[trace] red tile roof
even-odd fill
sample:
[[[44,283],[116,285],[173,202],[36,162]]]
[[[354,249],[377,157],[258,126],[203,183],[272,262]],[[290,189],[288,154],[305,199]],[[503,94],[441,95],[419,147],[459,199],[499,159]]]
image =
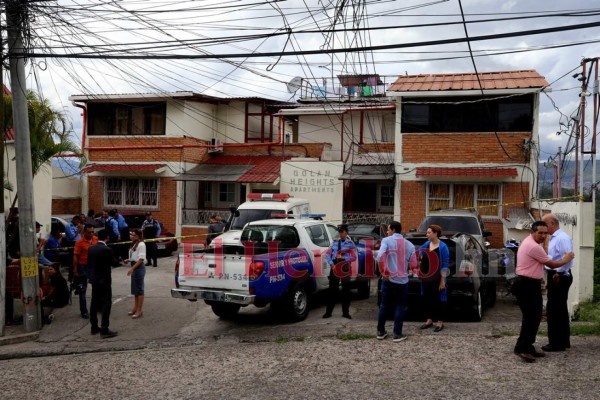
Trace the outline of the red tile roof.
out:
[[[416,173],[416,177],[435,176],[454,176],[477,177],[514,177],[518,176],[517,168],[486,168],[482,167],[468,168],[454,168],[432,167],[418,167]]]
[[[129,172],[154,171],[165,166],[165,164],[93,164],[89,165],[82,169],[81,173],[100,172]]]
[[[280,166],[281,162],[286,161],[292,157],[268,156],[264,155],[258,156],[254,156],[242,155],[238,156],[226,155],[214,157],[205,163],[210,164],[246,165],[252,165],[253,167],[243,174],[237,179],[237,182],[244,183],[273,183],[280,175]]]
[[[426,74],[399,76],[397,80],[388,87],[387,91],[408,92],[468,90],[480,90],[479,82],[481,82],[482,88],[486,90],[534,88],[542,88],[550,85],[536,70],[522,70],[520,71],[480,72],[478,81],[476,73],[448,74]]]

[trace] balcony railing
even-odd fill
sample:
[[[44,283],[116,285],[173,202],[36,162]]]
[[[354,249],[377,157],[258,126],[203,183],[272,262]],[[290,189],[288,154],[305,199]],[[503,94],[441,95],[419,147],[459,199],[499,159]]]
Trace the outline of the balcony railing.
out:
[[[343,212],[343,219],[344,223],[363,222],[374,223],[388,225],[392,220],[392,216],[388,213],[378,213],[356,212]]]
[[[366,75],[339,75],[335,77],[317,78],[302,78],[300,86],[300,100],[306,100],[339,101],[351,101],[356,100],[364,101],[369,98],[384,97],[386,89],[389,85],[397,79],[397,76],[381,76],[376,74]]]
[[[210,216],[215,214],[221,217],[226,222],[231,214],[229,210],[221,210],[199,209],[183,209],[182,218],[182,225],[208,225]]]

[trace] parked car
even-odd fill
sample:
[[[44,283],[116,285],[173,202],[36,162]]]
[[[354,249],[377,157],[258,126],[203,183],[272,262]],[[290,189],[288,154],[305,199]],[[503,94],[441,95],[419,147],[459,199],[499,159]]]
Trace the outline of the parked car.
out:
[[[159,221],[161,228],[161,233],[159,238],[165,238],[156,242],[157,244],[158,255],[162,257],[170,256],[175,251],[178,249],[178,243],[175,234],[166,229],[163,224]],[[122,211],[120,212],[125,219],[130,229],[141,228],[142,225],[146,217],[144,212],[134,212]]]
[[[63,237],[64,235],[68,221],[60,217],[56,216],[52,216],[51,219],[51,229],[52,231],[57,230],[62,233],[61,234]]]
[[[354,222],[348,224],[349,235],[354,242],[364,244],[368,246],[371,245],[375,256],[381,245],[381,241],[386,235],[386,226],[375,223],[367,222]]]
[[[487,250],[476,237],[470,234],[461,232],[447,232],[440,239],[448,246],[450,255],[449,264],[449,274],[447,278],[447,289],[449,308],[459,310],[460,314],[475,321],[480,321],[483,316],[484,308],[494,306],[496,299],[496,277],[490,275],[489,258]],[[419,278],[410,273],[409,282],[409,307],[415,307],[422,303],[421,292],[421,283]],[[424,233],[408,233],[405,238],[414,244],[417,249],[428,240]]]
[[[486,241],[488,237],[492,235],[491,232],[485,229],[484,223],[476,209],[444,209],[430,212],[421,222],[417,230],[419,232],[425,232],[430,225],[435,224],[441,226],[443,231],[464,232],[472,235],[485,247],[489,245]]]

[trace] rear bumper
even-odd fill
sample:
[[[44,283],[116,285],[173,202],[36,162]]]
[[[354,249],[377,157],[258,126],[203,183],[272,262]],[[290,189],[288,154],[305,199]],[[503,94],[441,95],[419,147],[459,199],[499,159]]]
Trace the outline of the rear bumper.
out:
[[[215,290],[185,289],[171,289],[171,294],[173,298],[177,298],[191,300],[206,300],[210,301],[231,303],[245,305],[253,304],[256,296]]]

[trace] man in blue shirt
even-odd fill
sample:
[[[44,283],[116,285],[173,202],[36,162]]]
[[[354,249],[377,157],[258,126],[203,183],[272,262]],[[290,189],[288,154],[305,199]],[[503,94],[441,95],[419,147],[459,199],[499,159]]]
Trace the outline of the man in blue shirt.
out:
[[[342,286],[342,313],[344,318],[351,319],[349,311],[350,303],[350,285],[351,267],[350,263],[356,259],[356,248],[355,244],[348,235],[348,226],[343,224],[338,227],[339,239],[335,239],[330,249],[325,255],[327,261],[331,268],[329,279],[328,299],[325,313],[322,318],[330,318],[338,296],[340,281]]]
[[[161,230],[160,223],[155,219],[150,211],[146,212],[146,218],[142,224],[141,229],[143,233],[146,246],[147,261],[145,265],[148,266],[153,265],[153,267],[157,267],[157,245],[156,241],[152,240],[146,242],[147,239],[154,239],[160,236]]]
[[[72,219],[67,225],[65,229],[65,240],[68,242],[66,247],[70,247],[74,246],[74,243],[81,238],[81,234],[83,230],[83,226],[80,215],[75,215]]]
[[[380,269],[383,281],[381,286],[382,294],[378,317],[377,332],[377,339],[382,340],[387,336],[385,325],[389,309],[395,309],[394,317],[393,342],[401,342],[407,338],[402,332],[405,309],[408,293],[408,268],[409,264],[414,269],[417,265],[417,260],[414,245],[405,239],[401,234],[402,227],[400,222],[392,221],[388,227],[388,236],[382,240],[381,245],[376,258]]]
[[[114,217],[117,221],[120,239],[118,239],[122,242],[129,242],[130,240],[129,228],[127,223],[124,217],[119,213],[117,209],[113,209],[114,213]],[[120,258],[127,259],[128,257],[128,245],[120,245],[116,250],[117,254],[122,257]]]

